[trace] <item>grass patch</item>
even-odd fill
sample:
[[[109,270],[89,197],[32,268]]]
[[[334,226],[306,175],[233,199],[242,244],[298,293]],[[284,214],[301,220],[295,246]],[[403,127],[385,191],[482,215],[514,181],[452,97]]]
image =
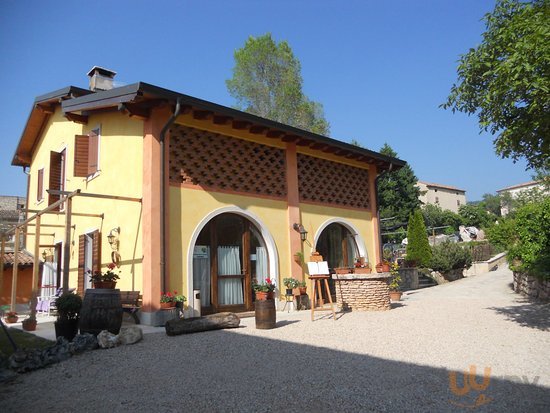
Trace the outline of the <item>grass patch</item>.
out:
[[[18,348],[35,349],[37,348],[42,349],[49,347],[55,344],[54,342],[16,328],[8,328],[9,333]],[[0,328],[0,351],[9,357],[14,352],[13,347],[4,330]]]

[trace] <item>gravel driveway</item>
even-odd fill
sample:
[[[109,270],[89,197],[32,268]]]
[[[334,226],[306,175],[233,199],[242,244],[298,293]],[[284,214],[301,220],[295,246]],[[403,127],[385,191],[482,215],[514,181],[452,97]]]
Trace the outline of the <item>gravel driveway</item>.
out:
[[[317,412],[332,411],[466,411],[523,412],[550,411],[550,306],[530,303],[510,291],[511,274],[506,268],[500,270],[436,287],[407,293],[391,312],[341,313],[334,322],[328,312],[311,323],[310,312],[278,313],[277,329],[256,331],[253,318],[242,319],[243,328],[173,337],[160,333],[145,335],[143,341],[134,345],[90,352],[42,370],[20,376],[14,383],[0,387],[0,412],[100,412],[293,411]],[[476,366],[477,382],[463,387],[463,373],[472,365]],[[452,392],[449,380],[450,373],[459,379],[455,391],[464,390],[462,396]],[[490,368],[490,383],[484,389],[481,385],[485,367]]]

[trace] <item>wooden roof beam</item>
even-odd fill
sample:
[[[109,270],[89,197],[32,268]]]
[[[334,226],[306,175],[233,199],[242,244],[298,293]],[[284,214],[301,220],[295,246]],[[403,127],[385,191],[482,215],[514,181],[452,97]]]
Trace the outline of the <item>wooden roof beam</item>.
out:
[[[212,118],[213,116],[213,112],[206,110],[195,110],[197,109],[193,110],[193,118],[197,120],[207,120]]]
[[[52,105],[40,104],[36,104],[36,108],[42,112],[49,115],[53,114],[55,110],[55,107]]]
[[[150,115],[150,110],[133,104],[125,103],[120,103],[118,106],[118,111],[127,114],[131,117],[134,117],[141,120],[147,120]]]
[[[225,125],[229,123],[229,122],[233,120],[231,117],[227,116],[218,115],[214,115],[213,118],[213,123],[217,125]]]
[[[267,137],[270,138],[279,138],[285,134],[285,132],[278,130],[269,130],[266,134]]]
[[[269,128],[264,126],[256,125],[252,125],[249,130],[250,133],[255,134],[262,134],[268,130]]]
[[[332,146],[328,146],[328,147],[322,150],[325,153],[334,153],[338,151],[339,149],[339,148]]]
[[[253,125],[250,122],[246,121],[237,120],[233,120],[232,125],[232,129],[243,130],[248,128]]]
[[[309,146],[313,141],[309,139],[299,139],[296,143],[296,145],[301,146]]]
[[[73,122],[81,124],[87,124],[88,122],[88,116],[80,115],[74,113],[68,112],[67,111],[64,115],[64,117]]]
[[[284,142],[294,142],[301,138],[300,137],[296,135],[290,134],[286,134],[280,139]]]

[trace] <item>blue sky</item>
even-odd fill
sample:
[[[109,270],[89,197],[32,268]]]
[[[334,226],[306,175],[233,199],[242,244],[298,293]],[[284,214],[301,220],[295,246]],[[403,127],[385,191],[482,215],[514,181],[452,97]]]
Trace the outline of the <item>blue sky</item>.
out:
[[[69,85],[88,87],[86,73],[94,64],[117,71],[116,80],[127,84],[143,81],[228,106],[235,104],[226,89],[225,80],[232,75],[234,50],[242,46],[249,35],[257,36],[270,32],[277,41],[287,40],[301,63],[305,92],[309,98],[322,103],[331,126],[331,137],[344,141],[357,140],[370,149],[377,150],[387,141],[401,158],[409,162],[419,179],[466,189],[468,200],[479,200],[483,194],[531,179],[524,163],[501,159],[494,153],[491,134],[479,134],[476,118],[439,109],[456,77],[458,56],[480,42],[484,26],[481,17],[494,8],[494,1],[482,0],[324,1],[151,1],[29,1],[1,0],[0,5],[0,89],[3,94],[0,104],[0,195],[26,195],[26,178],[21,168],[11,166],[11,160],[35,97]]]

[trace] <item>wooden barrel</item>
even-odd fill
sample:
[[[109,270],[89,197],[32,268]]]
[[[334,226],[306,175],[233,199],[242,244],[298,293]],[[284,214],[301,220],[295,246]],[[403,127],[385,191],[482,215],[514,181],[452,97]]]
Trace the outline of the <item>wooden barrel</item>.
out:
[[[275,299],[267,299],[269,300],[255,301],[255,320],[257,329],[272,329],[276,327],[276,320]]]
[[[102,330],[107,330],[114,334],[118,334],[122,323],[122,317],[123,313],[122,309],[119,289],[87,289],[85,294],[81,311],[79,327],[81,333],[90,333],[95,335],[99,334]]]

